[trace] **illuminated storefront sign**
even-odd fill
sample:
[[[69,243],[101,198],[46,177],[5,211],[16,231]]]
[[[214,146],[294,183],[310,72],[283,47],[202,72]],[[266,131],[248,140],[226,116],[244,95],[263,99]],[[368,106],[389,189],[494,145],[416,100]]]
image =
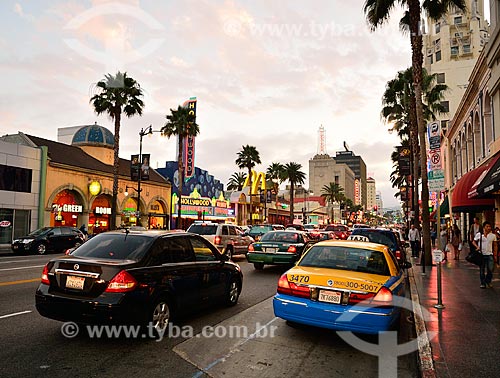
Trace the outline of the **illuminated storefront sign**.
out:
[[[82,205],[66,204],[61,205],[57,204],[53,204],[52,207],[53,212],[63,212],[78,213],[82,213],[83,209]]]
[[[360,181],[357,179],[355,179],[354,184],[354,201],[355,205],[359,205],[361,203],[360,190]]]
[[[194,175],[195,169],[195,137],[191,136],[186,137],[184,140],[183,150],[184,154],[183,158],[185,165],[185,170],[184,174],[185,180],[189,179]],[[196,96],[187,101],[183,105],[184,107],[188,107],[190,116],[194,116],[195,121],[196,119],[196,111],[197,101]]]
[[[109,207],[96,207],[94,210],[95,214],[104,215],[110,215],[111,213],[111,208]]]
[[[225,200],[222,193],[219,198],[209,198],[200,196],[196,189],[194,189],[190,196],[182,196],[181,201],[182,206],[181,209],[181,213],[183,216],[204,217],[218,217],[223,218],[228,217],[230,209],[230,205],[229,201]],[[177,197],[174,193],[173,198],[173,203],[174,205],[172,213],[176,217],[177,211]]]

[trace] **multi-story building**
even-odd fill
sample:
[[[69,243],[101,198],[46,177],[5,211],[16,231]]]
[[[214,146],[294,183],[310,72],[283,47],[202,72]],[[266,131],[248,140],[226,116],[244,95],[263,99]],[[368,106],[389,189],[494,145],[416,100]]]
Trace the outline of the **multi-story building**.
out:
[[[341,151],[336,153],[335,159],[336,163],[345,164],[353,171],[355,176],[354,185],[354,197],[352,197],[353,201],[355,205],[362,205],[364,209],[367,209],[367,172],[366,165],[362,158],[356,155],[351,151]]]
[[[424,67],[429,74],[437,74],[437,83],[446,84],[449,88],[442,103],[445,108],[449,110],[447,114],[443,114],[438,116],[442,129],[445,130],[456,111],[469,83],[468,79],[478,58],[488,39],[489,27],[484,18],[484,0],[468,0],[467,9],[463,12],[452,6],[450,11],[439,20],[435,21],[428,17],[426,21],[428,31],[423,30]]]
[[[376,201],[377,211],[377,215],[382,215],[383,204],[382,195],[380,191],[377,191],[376,194]]]
[[[367,184],[367,204],[366,211],[370,211],[373,210],[376,205],[376,184],[375,179],[371,178],[373,177],[368,177],[366,182]]]
[[[321,195],[323,186],[335,183],[339,185],[344,189],[344,195],[354,201],[355,191],[355,174],[351,168],[347,165],[338,161],[327,154],[318,154],[309,160],[309,191],[313,192],[316,195]]]

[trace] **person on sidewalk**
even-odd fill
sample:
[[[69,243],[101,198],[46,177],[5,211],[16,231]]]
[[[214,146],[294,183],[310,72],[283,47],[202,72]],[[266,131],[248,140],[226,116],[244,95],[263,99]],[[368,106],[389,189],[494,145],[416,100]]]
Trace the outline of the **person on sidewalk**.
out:
[[[483,260],[480,266],[480,274],[481,288],[486,288],[484,287],[492,288],[491,282],[492,280],[494,265],[494,257],[497,253],[497,237],[492,231],[491,222],[485,221],[482,227],[484,232],[478,232],[473,241],[473,246],[481,252],[483,256]]]
[[[430,235],[431,239],[431,242],[432,248],[435,248],[436,246],[437,232],[435,224],[432,228]]]
[[[477,217],[474,217],[473,222],[474,223],[470,225],[468,236],[468,241],[470,249],[471,250],[473,250],[473,241],[478,232],[482,232],[483,231],[481,226]]]
[[[416,228],[414,224],[412,224],[408,234],[412,252],[412,257],[414,257],[418,258],[419,254],[419,250],[420,244],[421,239],[419,230]]]
[[[452,239],[451,243],[453,247],[454,251],[454,260],[459,260],[459,258],[462,247],[461,232],[457,225],[458,224],[454,224],[452,232]]]

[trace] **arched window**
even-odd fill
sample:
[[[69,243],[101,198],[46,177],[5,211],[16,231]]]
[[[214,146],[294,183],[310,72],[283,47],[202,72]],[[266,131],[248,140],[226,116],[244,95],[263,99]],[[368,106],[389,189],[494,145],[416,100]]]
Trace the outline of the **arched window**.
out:
[[[483,121],[484,127],[485,143],[487,149],[494,140],[494,134],[492,118],[491,99],[489,92],[486,92],[484,97],[483,108]]]
[[[457,177],[459,178],[462,176],[463,172],[462,160],[461,147],[461,143],[460,139],[457,139],[456,150],[455,159],[456,157],[457,163]]]
[[[478,162],[480,158],[484,157],[484,151],[482,143],[482,136],[481,127],[478,114],[479,113],[475,112],[473,120],[473,128],[474,148],[475,164],[477,165]]]
[[[469,122],[466,127],[467,152],[467,160],[468,170],[472,170],[475,166],[474,157],[473,134],[472,126],[470,122]]]

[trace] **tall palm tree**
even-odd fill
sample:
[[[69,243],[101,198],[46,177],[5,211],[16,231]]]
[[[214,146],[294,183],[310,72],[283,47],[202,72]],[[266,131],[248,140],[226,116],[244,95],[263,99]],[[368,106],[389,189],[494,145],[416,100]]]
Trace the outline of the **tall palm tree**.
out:
[[[181,201],[183,190],[184,173],[183,154],[183,149],[184,139],[190,136],[195,137],[200,133],[199,126],[195,121],[195,116],[193,115],[188,107],[178,106],[177,110],[170,109],[170,114],[166,115],[167,120],[165,124],[161,129],[162,135],[169,137],[174,136],[178,136],[178,212],[176,226],[178,228],[182,227]]]
[[[422,88],[423,45],[422,36],[420,31],[421,13],[423,9],[427,15],[433,19],[437,20],[447,13],[448,9],[452,6],[465,11],[466,5],[464,0],[426,0],[421,3],[420,0],[366,0],[364,6],[364,10],[366,17],[371,29],[375,30],[389,20],[391,13],[397,3],[403,6],[405,10],[404,16],[400,21],[400,29],[404,32],[409,32],[412,51],[413,80],[415,93],[415,101],[417,128],[419,139],[421,149],[425,149],[426,127],[424,118]],[[428,206],[422,206],[422,225],[425,259],[426,262],[430,262],[431,255],[430,232],[430,215]],[[420,158],[422,185],[422,203],[425,204],[429,202],[429,196],[427,172],[427,153],[420,153]]]
[[[114,148],[113,171],[113,181],[111,210],[110,229],[112,230],[116,228],[118,183],[119,161],[119,145],[120,137],[121,117],[123,112],[129,118],[135,115],[141,115],[144,107],[144,103],[141,99],[143,92],[138,82],[125,73],[117,72],[116,75],[106,74],[104,80],[99,81],[96,85],[96,89],[97,93],[91,97],[90,102],[98,115],[105,113],[114,121]],[[138,202],[137,209],[139,211],[140,204]]]
[[[237,166],[241,169],[247,169],[248,171],[249,188],[250,206],[250,215],[249,224],[252,224],[253,207],[252,194],[252,170],[256,164],[261,164],[260,155],[258,151],[255,146],[246,145],[242,146],[242,150],[237,153],[238,157],[235,162]]]
[[[328,184],[323,186],[321,190],[321,197],[323,197],[327,202],[331,204],[336,203],[341,203],[345,198],[344,194],[344,190],[339,184],[332,182]],[[332,209],[332,220],[334,219],[333,208]]]
[[[246,178],[246,177],[245,173],[241,172],[234,172],[231,176],[228,183],[227,189],[230,190],[234,190],[241,191],[245,182]]]
[[[302,165],[298,163],[294,162],[290,162],[284,165],[283,175],[283,179],[288,180],[290,184],[290,223],[293,223],[294,217],[294,204],[295,184],[303,184],[305,181],[305,177],[306,177],[305,173],[301,171]]]
[[[272,186],[275,193],[278,194],[279,190],[279,186],[283,181],[283,177],[284,165],[280,163],[274,162],[268,166],[268,167],[266,171],[266,179],[270,179],[272,182]]]
[[[396,131],[401,139],[403,145],[406,140],[410,139],[410,144],[405,143],[412,151],[413,170],[412,175],[412,188],[418,188],[418,181],[421,176],[418,162],[420,153],[419,148],[417,130],[415,123],[416,120],[414,111],[415,107],[415,94],[413,86],[412,73],[412,67],[398,73],[395,78],[388,82],[382,100],[383,108],[381,112],[381,117],[388,123],[392,123],[392,127],[389,131]],[[422,85],[424,97],[423,105],[425,120],[430,121],[436,119],[436,114],[443,114],[447,111],[440,102],[445,98],[445,93],[448,89],[447,85],[437,83],[437,74],[429,75],[424,68],[422,71],[423,78]],[[415,214],[418,214],[419,209],[418,198],[418,191],[414,190],[413,201],[413,209]],[[418,224],[418,216],[413,220]]]

